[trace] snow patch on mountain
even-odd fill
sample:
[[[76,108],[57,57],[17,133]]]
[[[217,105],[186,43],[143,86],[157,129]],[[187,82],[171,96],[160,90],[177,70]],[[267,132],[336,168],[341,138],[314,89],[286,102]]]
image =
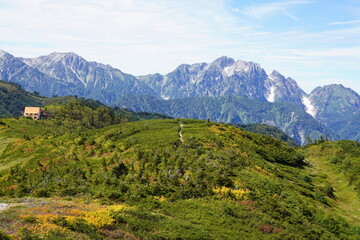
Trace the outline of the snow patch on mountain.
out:
[[[301,138],[301,143],[304,144],[306,139],[305,136],[305,132],[302,128],[299,132],[300,140]]]
[[[266,96],[267,101],[270,102],[275,102],[275,90],[276,90],[275,86],[271,86],[269,94]]]
[[[306,112],[308,113],[315,118],[317,112],[315,107],[312,103],[310,98],[305,96],[303,96],[302,99],[302,101],[305,107]]]
[[[161,95],[160,97],[165,100],[171,99],[170,98],[170,97],[165,95]]]

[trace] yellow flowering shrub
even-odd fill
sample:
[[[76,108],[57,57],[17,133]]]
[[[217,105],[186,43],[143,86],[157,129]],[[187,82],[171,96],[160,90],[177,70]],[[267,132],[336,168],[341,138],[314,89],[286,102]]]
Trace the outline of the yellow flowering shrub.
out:
[[[247,199],[247,197],[250,192],[250,190],[246,189],[233,189],[223,186],[221,187],[213,188],[213,191],[218,197],[226,199],[241,200]]]
[[[62,233],[71,231],[67,227],[57,223],[58,219],[62,219],[69,224],[73,225],[80,221],[82,221],[98,229],[108,225],[114,224],[114,219],[113,217],[115,213],[124,211],[124,209],[132,207],[124,205],[119,205],[105,206],[97,204],[85,204],[81,202],[77,203],[71,203],[60,201],[50,202],[44,205],[32,207],[27,207],[25,212],[19,215],[21,220],[21,224],[27,228],[31,232],[45,236],[50,232],[56,231]],[[31,214],[27,213],[31,211]]]
[[[99,210],[88,212],[86,213],[84,218],[88,223],[96,226],[97,227],[102,227],[104,226],[113,224],[114,220],[111,216],[109,209],[99,209]]]

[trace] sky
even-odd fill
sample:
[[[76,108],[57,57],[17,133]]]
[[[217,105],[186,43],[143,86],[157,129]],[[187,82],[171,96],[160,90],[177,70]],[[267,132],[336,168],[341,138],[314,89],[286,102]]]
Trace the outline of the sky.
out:
[[[360,93],[360,0],[298,0],[280,1],[246,0],[86,0],[0,0],[0,49],[19,57],[35,57],[56,52],[74,52],[87,60],[108,64],[132,75],[143,75],[157,72],[163,74],[173,71],[179,65],[184,63],[213,62],[217,57],[226,56],[239,60],[258,62],[269,75],[273,70],[277,70],[286,77],[291,77],[309,94],[315,87],[335,83],[342,84]]]

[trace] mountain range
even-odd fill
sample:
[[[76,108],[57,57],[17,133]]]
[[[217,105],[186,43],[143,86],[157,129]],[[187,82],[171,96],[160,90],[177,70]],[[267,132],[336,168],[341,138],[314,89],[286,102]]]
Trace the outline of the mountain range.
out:
[[[21,85],[23,89],[32,92],[37,92],[41,95],[50,97],[55,95],[60,96],[74,95],[94,99],[111,106],[119,106],[138,111],[158,112],[176,117],[190,117],[237,124],[263,123],[277,127],[281,129],[299,143],[305,143],[307,137],[315,139],[325,136],[331,139],[351,139],[355,140],[360,137],[359,123],[360,115],[360,96],[354,91],[339,84],[315,88],[310,94],[306,94],[298,85],[294,79],[285,77],[275,70],[269,75],[257,63],[241,61],[223,56],[210,63],[182,64],[173,71],[165,75],[156,73],[138,77],[125,73],[108,65],[87,61],[74,53],[53,53],[47,56],[42,56],[35,58],[19,58],[0,50],[0,79]]]

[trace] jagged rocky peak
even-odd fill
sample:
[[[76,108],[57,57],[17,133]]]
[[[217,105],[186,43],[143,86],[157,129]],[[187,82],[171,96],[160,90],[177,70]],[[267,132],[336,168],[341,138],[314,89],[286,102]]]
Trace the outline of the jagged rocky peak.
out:
[[[273,70],[271,74],[269,75],[265,81],[265,86],[267,90],[265,94],[265,98],[270,102],[286,102],[290,103],[295,104],[300,107],[306,109],[303,98],[305,92],[297,85],[296,81],[290,78],[286,78],[276,70]]]
[[[235,60],[226,56],[222,56],[211,63],[212,66],[217,66],[223,69],[224,68],[234,64]]]
[[[341,91],[345,91],[354,92],[356,94],[352,89],[344,87],[342,84],[328,84],[330,85],[326,85],[322,87],[320,87],[320,86],[316,88],[312,91],[312,93],[324,91],[322,92],[330,92]]]
[[[189,64],[182,64],[178,66],[175,70],[175,71],[186,72],[187,72],[190,66]]]
[[[326,102],[328,107],[328,103],[332,103],[334,102],[338,103],[342,102],[341,106],[339,107],[347,108],[348,106],[352,106],[356,108],[358,110],[360,110],[360,96],[356,92],[349,88],[344,87],[342,84],[329,84],[331,85],[326,85],[322,87],[318,87],[313,90],[310,95],[318,104],[321,102]]]
[[[330,84],[322,87],[318,87],[313,90],[310,95],[313,97],[321,95],[326,95],[329,97],[332,95],[343,95],[341,96],[350,95],[359,96],[358,94],[351,89],[349,88],[344,87],[342,84]]]
[[[205,70],[205,68],[209,65],[206,63],[194,63],[196,64],[189,65],[189,71],[192,72],[199,72]]]
[[[285,79],[285,77],[277,71],[275,70],[271,71],[273,72],[267,77],[270,79],[275,81],[278,80]]]
[[[52,66],[57,63],[66,64],[64,65],[72,64],[76,64],[80,62],[86,62],[86,60],[80,56],[72,52],[61,53],[59,52],[53,52],[53,53],[35,58],[18,58],[22,61],[29,65],[35,67],[39,67],[40,65],[42,69],[46,66]]]
[[[0,58],[16,58],[14,56],[0,49]]]
[[[174,72],[178,71],[179,72],[183,72],[198,73],[204,70],[208,65],[207,63],[197,63],[193,64],[182,64],[177,67],[174,71]]]
[[[51,53],[51,54],[34,58],[18,58],[23,62],[32,67],[37,69],[43,73],[63,81],[73,83],[80,82],[86,86],[87,80],[87,75],[92,67],[93,64],[88,62],[83,58],[74,53],[70,52],[65,53],[55,52]]]
[[[269,102],[275,102],[276,90],[280,87],[282,87],[285,77],[275,70],[274,69],[270,75],[269,74],[265,82],[265,86],[267,90],[265,97]]]
[[[329,116],[334,116],[333,119],[349,118],[353,115],[358,113],[360,109],[360,96],[356,92],[349,88],[347,88],[340,84],[332,84],[321,87],[316,87],[310,94],[303,97],[303,102],[305,106],[306,111],[314,117],[327,125],[330,125],[332,121],[324,118],[329,118]]]
[[[274,69],[270,75],[268,75],[267,80],[265,83],[268,89],[270,87],[282,88],[287,86],[285,85],[287,85],[291,84],[291,80],[293,81],[295,81],[289,78],[286,78],[281,74],[277,71],[275,70]]]
[[[318,87],[311,92],[310,96],[311,102],[314,106],[316,111],[316,119],[335,131],[339,132],[339,135],[344,139],[352,139],[354,140],[358,138],[359,132],[358,128],[360,116],[360,96],[354,91],[349,88],[347,88],[340,84],[332,84],[321,87]]]
[[[0,49],[0,57],[2,57],[6,55],[7,53],[4,51]]]
[[[270,75],[268,75],[269,82],[273,84],[277,85],[280,87],[286,87],[286,85],[290,85],[299,90],[300,90],[300,88],[297,84],[295,80],[291,78],[285,78],[282,74],[275,70],[274,69]]]
[[[83,61],[85,62],[86,60],[80,56],[72,52],[63,53],[55,52],[47,56],[38,57],[40,58],[45,62],[49,62],[49,64],[55,63],[56,62],[60,62],[60,61],[64,63],[71,64],[76,62]]]
[[[221,57],[224,58],[226,58],[225,64],[222,65],[223,70],[223,74],[228,77],[230,77],[238,73],[243,73],[256,72],[262,75],[264,75],[266,74],[259,64],[252,62],[248,62],[240,60],[234,61],[233,59],[225,57]]]
[[[67,53],[54,52],[46,56],[41,56],[38,58],[46,59],[50,59],[54,61],[54,62],[57,61],[58,61],[64,58],[68,53]]]

